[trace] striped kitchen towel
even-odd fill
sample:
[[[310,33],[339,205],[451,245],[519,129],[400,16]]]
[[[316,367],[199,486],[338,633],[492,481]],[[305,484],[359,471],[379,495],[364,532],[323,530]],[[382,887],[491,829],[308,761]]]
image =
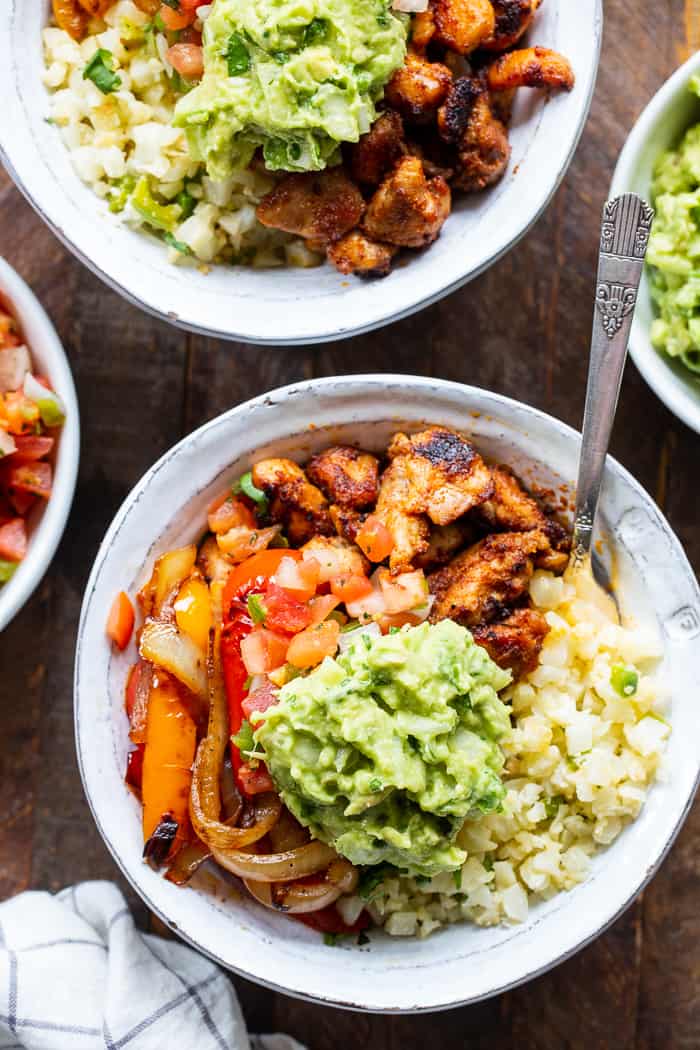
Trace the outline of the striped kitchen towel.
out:
[[[118,887],[108,882],[85,882],[54,895],[44,892],[27,892],[0,904],[0,1050],[217,1050],[304,1050],[296,1041],[285,1035],[249,1036],[231,981],[216,965],[181,943],[138,932]]]

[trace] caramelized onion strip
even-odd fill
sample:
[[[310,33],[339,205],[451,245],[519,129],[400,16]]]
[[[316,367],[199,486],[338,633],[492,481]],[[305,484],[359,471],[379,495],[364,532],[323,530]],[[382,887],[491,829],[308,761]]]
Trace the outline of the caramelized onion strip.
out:
[[[332,848],[315,839],[305,845],[285,852],[268,854],[230,850],[223,852],[215,848],[212,852],[218,863],[227,870],[243,879],[270,883],[294,881],[317,873],[327,868],[331,862],[337,859],[337,855]]]
[[[264,906],[290,914],[300,914],[318,911],[334,903],[341,895],[353,892],[357,885],[358,877],[357,870],[347,860],[337,857],[329,865],[323,877],[317,882],[294,881],[271,885],[250,879],[244,879],[245,884],[250,893]]]

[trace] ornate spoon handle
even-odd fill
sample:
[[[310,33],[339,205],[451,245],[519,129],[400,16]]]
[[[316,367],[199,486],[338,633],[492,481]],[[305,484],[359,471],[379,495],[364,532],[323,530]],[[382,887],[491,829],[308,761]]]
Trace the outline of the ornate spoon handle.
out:
[[[605,463],[627,351],[628,341],[654,212],[649,204],[631,192],[609,201],[604,205],[592,337],[577,491],[572,560],[580,564],[590,552],[596,513]]]

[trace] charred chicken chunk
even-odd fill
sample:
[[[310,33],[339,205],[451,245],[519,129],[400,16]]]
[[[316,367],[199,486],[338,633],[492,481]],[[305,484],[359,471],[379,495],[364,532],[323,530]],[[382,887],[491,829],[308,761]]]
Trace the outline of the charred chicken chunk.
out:
[[[557,521],[547,516],[533,497],[524,490],[515,476],[506,467],[500,466],[491,470],[494,489],[492,497],[478,508],[478,515],[490,529],[516,532],[521,531],[541,530],[548,538],[552,549],[538,558],[537,565],[555,571],[563,571],[568,561],[569,539],[566,529]]]
[[[321,491],[309,482],[303,470],[292,460],[281,458],[270,458],[256,463],[252,471],[253,483],[270,498],[270,515],[274,521],[283,524],[290,543],[300,545],[316,535],[332,535],[334,531],[326,500]]]
[[[430,614],[432,623],[449,617],[468,627],[500,619],[525,594],[532,576],[537,555],[549,550],[549,540],[545,534],[537,530],[525,533],[506,533],[490,535],[460,554],[447,565],[429,577],[430,591],[437,597]]]
[[[369,572],[370,564],[356,545],[339,536],[315,536],[301,548],[304,557],[312,557],[319,562],[321,569],[321,579],[325,580],[342,575],[364,575]]]
[[[400,161],[393,173],[383,182],[373,196],[367,208],[363,225],[364,232],[373,240],[399,246],[419,248],[432,243],[437,237],[450,211],[451,201],[450,189],[444,179],[439,176],[427,180],[420,159],[415,157],[407,157]]]
[[[376,516],[386,525],[393,537],[394,545],[390,557],[390,570],[395,574],[412,568],[415,559],[428,549],[430,529],[428,520],[425,515],[414,513],[407,508],[413,503],[411,483],[407,474],[404,458],[400,457],[390,464],[382,476],[380,490],[375,512]]]
[[[478,534],[471,523],[463,518],[447,525],[435,526],[430,531],[429,544],[427,550],[416,559],[416,567],[421,568],[425,571],[432,571],[450,561],[460,549],[476,540]]]
[[[405,116],[408,120],[417,121],[430,120],[446,97],[452,81],[452,74],[446,66],[438,62],[430,62],[414,52],[409,51],[403,66],[394,73],[385,90],[385,97],[388,104]]]
[[[435,19],[433,11],[429,8],[425,10],[417,13],[413,16],[411,27],[411,45],[414,50],[423,52],[432,39],[435,33]]]
[[[374,505],[377,499],[379,487],[379,465],[376,457],[351,446],[333,446],[313,456],[306,468],[309,479],[322,490],[333,503],[352,508],[361,509]]]
[[[537,666],[540,652],[549,628],[544,616],[537,610],[526,608],[517,610],[499,623],[478,625],[471,628],[475,642],[487,650],[489,655],[500,667],[510,669],[516,679],[534,670]]]
[[[263,225],[297,235],[311,240],[316,248],[325,246],[339,239],[347,232],[358,224],[364,211],[364,202],[359,190],[341,167],[325,171],[286,175],[272,191],[263,197],[256,210],[257,217]]]
[[[434,16],[435,30],[433,40],[458,53],[465,55],[472,52],[493,36],[496,26],[496,20],[494,7],[490,0],[432,0],[430,7]]]
[[[542,0],[492,0],[495,14],[496,23],[493,35],[483,42],[480,46],[489,50],[498,51],[504,51],[513,46],[526,32],[533,20]]]
[[[341,274],[355,274],[362,277],[385,277],[390,272],[392,260],[398,251],[397,246],[384,244],[369,238],[359,230],[353,230],[327,249],[327,258]]]
[[[404,508],[413,514],[424,513],[437,525],[447,525],[489,498],[494,490],[490,471],[477,451],[464,436],[447,428],[432,427],[409,437],[401,433],[395,435],[388,449],[389,458],[395,462],[401,462],[409,484],[408,492],[404,498]]]
[[[359,142],[350,149],[350,161],[353,178],[358,182],[370,185],[378,185],[388,171],[392,169],[405,151],[402,119],[399,113],[389,110],[381,113],[369,131],[359,139]]]
[[[462,77],[455,81],[446,101],[438,113],[438,130],[445,141],[457,143],[457,162],[453,185],[464,191],[471,192],[480,191],[498,180],[506,170],[510,156],[510,146],[506,129],[502,122],[494,116],[488,95],[480,81],[472,77]]]
[[[551,87],[569,91],[573,88],[575,80],[573,71],[568,60],[556,51],[540,47],[534,47],[509,52],[496,59],[487,69],[487,81],[489,89],[494,92],[506,91],[518,87],[532,87],[536,88]]]
[[[331,519],[337,534],[351,542],[354,542],[368,514],[341,505],[333,504],[330,508]]]

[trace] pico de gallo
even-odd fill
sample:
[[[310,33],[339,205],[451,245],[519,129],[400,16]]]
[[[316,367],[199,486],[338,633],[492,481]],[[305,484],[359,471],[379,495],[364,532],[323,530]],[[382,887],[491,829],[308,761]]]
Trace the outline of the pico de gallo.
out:
[[[8,303],[0,295],[0,587],[8,582],[26,556],[29,545],[28,520],[36,508],[46,502],[51,496],[53,476],[52,456],[59,431],[65,419],[65,411],[62,401],[52,388],[50,379],[34,371],[30,350]]]

